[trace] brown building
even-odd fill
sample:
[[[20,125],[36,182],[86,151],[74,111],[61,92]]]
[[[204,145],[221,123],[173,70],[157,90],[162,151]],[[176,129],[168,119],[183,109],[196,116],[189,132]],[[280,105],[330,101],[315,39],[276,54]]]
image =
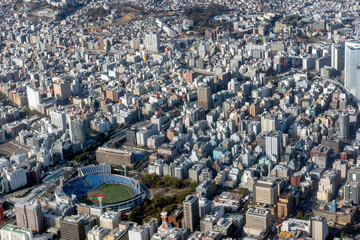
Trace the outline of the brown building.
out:
[[[64,81],[60,81],[54,84],[54,94],[57,100],[60,101],[67,101],[71,96],[72,95],[71,90],[71,85],[70,81],[66,80]]]
[[[206,110],[210,109],[212,105],[211,92],[211,88],[208,86],[199,86],[197,90],[198,104],[199,107],[203,107]]]
[[[129,151],[125,151],[117,149],[100,147],[96,151],[96,158],[97,162],[102,163],[110,163],[111,165],[120,166],[131,166],[135,162],[134,155],[133,153]]]
[[[198,228],[200,224],[199,205],[199,198],[196,196],[192,195],[188,195],[183,202],[184,216],[182,224],[184,229],[187,229],[191,231],[191,232],[195,232]]]
[[[30,229],[31,230],[35,233],[42,233],[44,230],[44,221],[42,209],[41,205],[37,203],[31,204],[33,203],[24,202],[20,202],[15,204],[15,209],[17,226]]]
[[[256,101],[250,105],[249,109],[249,113],[252,117],[256,117],[258,115],[262,113],[261,107],[260,106],[260,102],[258,101]]]
[[[184,209],[180,208],[178,209],[177,209],[173,212],[172,212],[168,218],[168,223],[172,225],[174,227],[179,228],[183,227],[181,225],[181,220],[183,216],[183,210]]]
[[[190,83],[192,83],[194,80],[198,75],[196,72],[192,71],[186,71],[183,73],[183,77],[185,80],[185,82]]]
[[[66,217],[63,219],[61,219],[60,223],[61,239],[68,240],[85,240],[86,238],[84,219],[83,215],[71,215],[73,216]]]
[[[357,208],[353,206],[351,207],[342,206],[338,207],[335,207],[335,209],[330,209],[330,204],[321,204],[314,210],[314,215],[324,216],[328,222],[331,222],[336,223],[342,225],[351,224],[354,220],[357,209]]]
[[[294,212],[295,206],[295,199],[292,193],[288,193],[290,194],[283,195],[279,197],[277,204],[277,215],[279,219],[286,219]]]

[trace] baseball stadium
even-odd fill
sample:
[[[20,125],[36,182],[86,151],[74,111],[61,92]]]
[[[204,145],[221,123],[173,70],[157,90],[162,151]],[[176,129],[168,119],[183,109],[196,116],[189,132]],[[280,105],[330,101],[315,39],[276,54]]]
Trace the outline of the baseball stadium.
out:
[[[138,181],[131,178],[120,175],[111,174],[111,168],[109,164],[101,164],[99,165],[90,165],[78,169],[78,177],[71,179],[65,183],[61,183],[59,187],[58,186],[55,192],[56,201],[60,203],[66,202],[67,203],[74,202],[75,204],[79,204],[83,203],[92,207],[101,208],[104,210],[115,210],[124,212],[128,212],[137,206],[141,206],[143,202],[149,195],[149,190]]]

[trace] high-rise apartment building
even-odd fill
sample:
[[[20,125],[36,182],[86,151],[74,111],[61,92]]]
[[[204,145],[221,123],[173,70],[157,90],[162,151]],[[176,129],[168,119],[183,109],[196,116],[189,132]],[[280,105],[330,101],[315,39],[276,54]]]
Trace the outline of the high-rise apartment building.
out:
[[[210,109],[212,106],[211,92],[211,88],[208,86],[201,85],[203,86],[199,86],[197,90],[198,100],[198,106],[202,107],[206,110]]]
[[[27,95],[29,108],[33,110],[38,110],[38,107],[41,103],[41,96],[39,90],[36,89],[32,87],[27,87]]]
[[[15,209],[17,226],[30,229],[31,230],[35,233],[42,233],[44,230],[44,219],[41,205],[38,203],[19,202],[15,204]]]
[[[280,129],[278,115],[274,113],[263,113],[261,117],[261,131],[276,131]]]
[[[0,239],[5,240],[32,240],[33,238],[33,234],[31,230],[17,226],[9,224],[0,229]]]
[[[66,120],[66,115],[64,111],[58,110],[54,108],[50,112],[51,123],[58,127],[60,129],[64,131],[67,129]]]
[[[152,33],[146,33],[145,36],[145,48],[150,52],[156,52],[158,51],[160,46],[160,42],[159,33],[154,33],[154,32]]]
[[[358,42],[346,42],[345,45],[345,57],[344,78],[344,84],[347,89],[357,98],[360,98],[360,66],[359,68],[360,60],[360,43]]]
[[[190,230],[192,232],[196,231],[200,224],[199,205],[199,198],[196,196],[192,195],[188,195],[183,202],[183,209],[184,213],[183,224],[183,228]]]

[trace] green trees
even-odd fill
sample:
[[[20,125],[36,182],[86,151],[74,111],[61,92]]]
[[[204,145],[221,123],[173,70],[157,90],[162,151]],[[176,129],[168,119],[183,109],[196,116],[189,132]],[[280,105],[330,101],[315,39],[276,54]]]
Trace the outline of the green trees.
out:
[[[222,14],[228,11],[228,8],[224,6],[216,4],[212,4],[205,8],[205,9],[198,6],[192,7],[193,8],[188,8],[183,11],[183,15],[193,21],[195,26],[199,29],[197,30],[204,31],[206,27],[207,28],[211,28],[216,26],[217,24],[215,23],[214,16]]]
[[[150,174],[147,173],[143,175],[139,175],[139,180],[149,188],[153,188],[158,187],[156,188],[167,187],[174,188],[178,189],[186,187],[190,185],[191,181],[190,179],[185,179],[181,181],[177,179],[170,176],[165,176],[161,178],[161,177],[155,174],[156,173]]]
[[[141,224],[145,221],[153,217],[160,218],[160,213],[165,210],[168,214],[169,213],[173,212],[184,200],[187,195],[191,194],[195,191],[197,186],[197,182],[193,182],[189,179],[184,180],[180,181],[177,179],[169,176],[165,176],[162,178],[155,174],[148,174],[148,173],[139,176],[141,182],[150,188],[159,187],[167,187],[181,189],[179,188],[184,188],[182,192],[176,195],[168,196],[158,195],[154,195],[152,199],[145,202],[143,206],[135,209],[129,216],[129,220]]]

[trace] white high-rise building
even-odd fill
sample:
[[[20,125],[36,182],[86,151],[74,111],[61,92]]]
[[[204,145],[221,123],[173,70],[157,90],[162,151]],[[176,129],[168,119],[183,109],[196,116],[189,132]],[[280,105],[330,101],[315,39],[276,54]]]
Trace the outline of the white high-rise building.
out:
[[[33,234],[31,230],[29,229],[24,228],[9,224],[8,224],[0,230],[0,239],[5,240],[32,240],[33,238]]]
[[[130,230],[129,231],[129,240],[151,240],[148,237],[148,232],[147,234],[148,229],[143,227],[139,225],[136,226],[135,226]]]
[[[278,163],[280,159],[281,155],[281,147],[282,133],[279,131],[273,131],[268,134],[270,135],[265,136],[265,151],[268,158],[275,163]]]
[[[344,48],[344,44],[333,44],[331,47],[331,67],[336,69],[336,70],[340,71],[344,70],[344,55],[345,51]]]
[[[66,120],[66,116],[65,112],[57,110],[58,109],[53,109],[50,111],[51,123],[53,124],[59,128],[64,131],[67,129]]]
[[[150,52],[157,52],[159,50],[160,44],[159,34],[157,33],[146,33],[145,36],[145,45],[146,49]]]
[[[4,171],[7,179],[9,183],[10,187],[10,188],[12,191],[24,186],[27,185],[26,170],[22,168],[14,169],[9,168]]]
[[[360,98],[360,43],[356,42],[346,42],[345,45],[345,58],[344,79],[345,86],[356,98]]]
[[[40,92],[36,89],[31,87],[27,87],[27,92],[28,104],[30,108],[30,109],[34,110],[38,110],[38,106],[40,105],[41,101],[41,97]]]

